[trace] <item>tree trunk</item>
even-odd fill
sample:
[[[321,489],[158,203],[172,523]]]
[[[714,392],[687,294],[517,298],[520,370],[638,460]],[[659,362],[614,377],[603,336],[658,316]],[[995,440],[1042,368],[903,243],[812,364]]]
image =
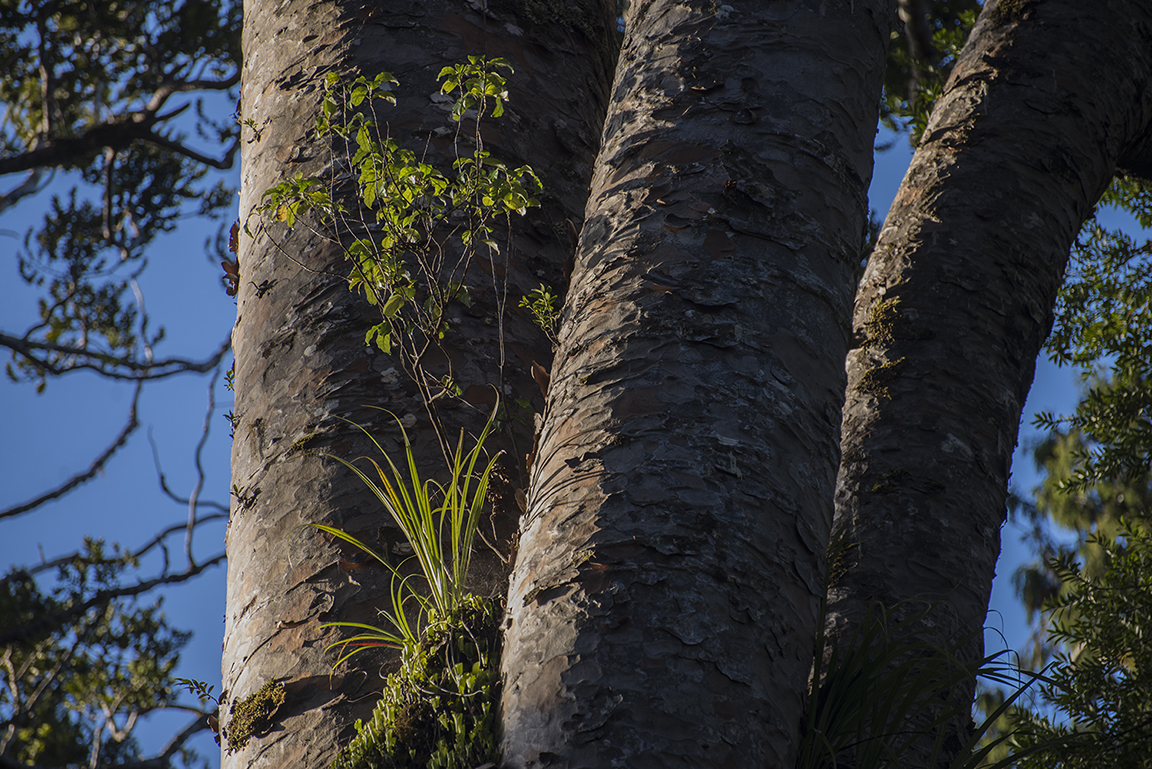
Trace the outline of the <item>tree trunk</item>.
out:
[[[893,4],[882,0],[835,3],[681,2],[633,1],[577,257],[509,599],[510,622],[504,656],[504,754],[507,767],[792,766],[821,597],[825,547],[831,518],[853,269],[860,258],[878,100]]]
[[[1152,118],[1152,5],[1134,0],[1003,2],[987,4],[939,101],[887,219],[857,294],[836,504],[836,527],[848,533],[852,566],[829,592],[831,628],[844,639],[874,601],[889,607],[912,598],[936,603],[924,632],[934,644],[967,637],[962,656],[969,661],[981,658],[983,622],[999,547],[1011,458],[1036,356],[1051,326],[1053,305],[1073,238],[1125,155],[1136,149]],[[964,708],[950,748],[957,749],[969,722]],[[971,702],[971,686],[957,695],[957,703]]]
[[[328,621],[381,622],[375,614],[387,596],[385,574],[350,562],[364,559],[299,526],[316,522],[338,527],[390,552],[396,533],[381,507],[352,474],[317,451],[351,459],[370,450],[365,439],[342,418],[368,427],[388,450],[399,450],[398,431],[391,417],[368,407],[385,406],[406,423],[425,477],[444,464],[424,403],[396,359],[364,344],[365,331],[380,320],[378,312],[349,292],[342,250],[298,226],[291,233],[278,224],[240,241],[233,456],[234,505],[228,534],[229,572],[223,667],[224,682],[232,702],[246,698],[272,678],[285,682],[287,695],[271,731],[225,762],[225,766],[320,767],[353,735],[352,722],[371,712],[385,659],[364,654],[330,677],[335,655],[324,648],[342,635],[317,626]],[[387,70],[399,80],[397,107],[381,112],[392,137],[446,171],[453,157],[453,125],[433,79],[440,69],[474,55],[504,56],[515,66],[507,115],[485,131],[486,150],[512,165],[531,162],[547,186],[542,207],[511,223],[515,250],[469,275],[473,308],[455,308],[444,359],[430,363],[438,373],[450,370],[469,404],[455,400],[442,410],[450,431],[482,425],[494,401],[492,385],[498,385],[506,406],[518,398],[544,406],[530,365],[550,366],[550,344],[524,311],[508,313],[500,336],[492,275],[508,276],[510,306],[539,281],[558,285],[573,249],[565,219],[579,221],[607,98],[615,44],[614,4],[607,0],[569,0],[557,7],[517,0],[478,2],[315,3],[307,0],[253,2],[245,10],[243,101],[244,136],[241,217],[249,217],[266,189],[297,172],[324,177],[336,172],[330,146],[313,138],[324,74],[372,75]],[[505,485],[491,525],[504,537],[515,527],[514,489],[526,487],[522,462],[532,443],[532,420],[504,419]],[[479,581],[490,589],[502,587],[506,568],[493,555]]]

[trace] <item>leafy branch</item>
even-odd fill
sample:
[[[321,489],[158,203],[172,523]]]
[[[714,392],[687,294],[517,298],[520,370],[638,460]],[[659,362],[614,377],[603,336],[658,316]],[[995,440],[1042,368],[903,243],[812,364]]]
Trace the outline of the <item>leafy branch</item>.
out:
[[[439,398],[458,394],[451,372],[435,376],[424,368],[425,353],[439,345],[451,329],[449,307],[454,301],[470,307],[474,296],[465,279],[469,268],[477,258],[493,259],[501,250],[495,223],[537,205],[541,182],[529,166],[511,167],[486,152],[478,126],[485,115],[502,116],[507,95],[505,71],[512,71],[506,60],[470,57],[467,63],[444,68],[439,75],[442,93],[458,95],[451,110],[452,120],[474,119],[473,147],[470,153],[458,152],[450,170],[440,170],[394,140],[376,114],[376,104],[395,104],[391,89],[398,82],[388,73],[346,81],[333,73],[324,78],[324,95],[317,121],[317,137],[341,140],[355,181],[358,205],[353,213],[335,201],[335,178],[305,177],[301,172],[264,192],[258,209],[263,233],[275,222],[291,228],[303,225],[313,233],[339,243],[351,267],[345,277],[351,290],[359,292],[378,310],[380,321],[367,331],[364,341],[389,355],[394,352],[418,386],[447,455],[450,449],[431,405]],[[495,314],[502,333],[503,307],[499,298]]]

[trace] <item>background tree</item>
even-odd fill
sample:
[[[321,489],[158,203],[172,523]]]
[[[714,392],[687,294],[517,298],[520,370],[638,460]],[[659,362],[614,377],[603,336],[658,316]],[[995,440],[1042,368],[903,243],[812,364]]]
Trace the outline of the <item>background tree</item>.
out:
[[[57,486],[0,512],[1,519],[29,516],[103,472],[142,422],[138,412],[143,383],[184,373],[216,372],[229,346],[225,340],[190,356],[161,354],[164,332],[146,312],[141,278],[154,246],[181,221],[194,217],[219,218],[232,204],[232,190],[209,177],[208,170],[230,168],[238,146],[233,122],[210,100],[236,98],[239,4],[212,2],[53,2],[9,2],[0,7],[0,96],[6,105],[0,131],[0,173],[15,179],[0,198],[0,210],[30,222],[38,193],[51,196],[41,223],[11,237],[23,237],[15,258],[22,281],[40,293],[38,316],[21,330],[0,329],[0,344],[11,352],[7,375],[45,390],[50,380],[84,371],[135,385],[125,426],[89,465]],[[158,603],[141,605],[136,598],[160,586],[184,582],[223,560],[222,553],[202,560],[193,556],[192,531],[223,514],[205,512],[203,500],[181,498],[164,487],[169,496],[190,510],[187,524],[167,528],[139,547],[107,546],[95,538],[74,554],[13,568],[0,579],[3,613],[4,694],[0,712],[0,760],[6,765],[131,765],[147,758],[164,765],[195,760],[185,744],[191,735],[206,728],[209,711],[192,706],[196,718],[155,755],[145,755],[131,733],[142,716],[177,705],[171,672],[188,635],[170,629]],[[186,565],[167,558],[172,535],[185,534]],[[163,554],[157,573],[143,572],[139,562]]]
[[[1037,561],[1019,569],[1013,578],[1030,617],[1036,617],[1033,640],[1025,657],[1034,670],[1046,666],[1053,682],[1043,688],[1035,706],[1018,708],[1001,720],[1001,730],[1022,730],[1017,742],[1059,735],[1079,738],[1058,753],[1041,753],[1027,766],[1140,766],[1149,728],[1142,635],[1151,618],[1146,605],[1148,477],[1141,409],[1150,402],[1141,352],[1148,322],[1147,287],[1148,245],[1107,224],[1110,208],[1133,215],[1139,225],[1147,227],[1145,182],[1130,178],[1118,179],[1101,200],[1100,211],[1086,223],[1074,247],[1068,276],[1057,303],[1056,325],[1045,347],[1054,360],[1080,368],[1086,389],[1074,413],[1062,418],[1042,413],[1036,420],[1051,431],[1032,451],[1044,478],[1029,500],[1019,500],[1016,515],[1028,524]],[[994,703],[1000,695],[992,691],[985,699]]]

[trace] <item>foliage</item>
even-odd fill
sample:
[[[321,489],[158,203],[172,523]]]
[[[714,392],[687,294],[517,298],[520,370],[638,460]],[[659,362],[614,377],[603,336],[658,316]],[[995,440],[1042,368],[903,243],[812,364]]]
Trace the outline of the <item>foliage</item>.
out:
[[[528,309],[538,327],[546,333],[554,348],[558,341],[559,309],[557,305],[559,298],[549,287],[541,284],[538,288],[534,289],[526,296],[522,298],[519,307]]]
[[[359,209],[351,213],[335,202],[335,180],[297,175],[264,192],[258,213],[293,228],[304,213],[315,212],[325,233],[309,224],[316,233],[340,241],[352,266],[348,277],[349,287],[362,293],[379,310],[381,322],[369,329],[364,340],[389,354],[398,343],[403,360],[430,402],[438,394],[453,392],[438,378],[430,378],[420,365],[424,352],[449,331],[448,305],[455,300],[470,306],[471,296],[463,281],[468,267],[478,255],[490,260],[501,251],[493,228],[496,220],[538,205],[539,179],[528,165],[512,169],[486,152],[479,128],[492,100],[491,116],[500,117],[507,96],[506,81],[500,71],[513,69],[505,60],[469,57],[468,63],[445,67],[440,73],[441,93],[459,92],[450,112],[454,121],[473,116],[472,153],[458,154],[450,173],[440,171],[390,137],[376,116],[375,103],[395,104],[390,88],[398,82],[388,73],[346,81],[333,72],[324,79],[325,94],[317,124],[317,137],[343,140],[347,149],[346,160],[356,181]]]
[[[1126,741],[1142,733],[1116,716],[1117,707],[1138,715],[1149,703],[1129,700],[1141,671],[1116,669],[1117,644],[1131,643],[1130,626],[1141,624],[1146,589],[1132,579],[1131,566],[1144,557],[1148,508],[1152,500],[1149,449],[1152,445],[1146,411],[1152,397],[1148,383],[1150,247],[1117,229],[1104,226],[1099,212],[1083,226],[1073,249],[1067,277],[1056,306],[1056,323],[1046,346],[1053,361],[1082,369],[1086,389],[1072,416],[1038,415],[1035,422],[1050,432],[1031,452],[1044,478],[1029,500],[1015,500],[1014,516],[1031,524],[1030,538],[1038,561],[1019,569],[1013,579],[1030,617],[1041,613],[1027,656],[1031,666],[1043,665],[1054,659],[1051,679],[1039,708],[1015,708],[999,727],[1005,731],[1023,726],[1029,732],[1016,740],[1020,745],[1044,735],[1080,736],[1073,749],[1048,756],[1046,766],[1141,766]],[[1144,182],[1118,176],[1099,204],[1126,214],[1143,228],[1152,223],[1152,199]],[[1058,539],[1049,524],[1061,527]],[[1040,766],[1040,758],[1021,766]]]
[[[1060,744],[1056,741],[1039,742],[999,762],[985,765],[986,756],[1008,738],[1004,734],[981,746],[981,740],[1002,714],[1041,676],[1025,674],[1030,680],[1018,687],[1015,670],[1000,663],[1000,652],[973,663],[964,663],[956,653],[969,639],[956,639],[945,648],[922,641],[914,634],[931,612],[932,606],[900,605],[889,610],[878,604],[872,606],[847,642],[829,645],[823,627],[817,634],[814,663],[797,769],[833,769],[841,763],[859,769],[894,769],[908,765],[937,766],[948,739],[948,725],[958,707],[967,709],[970,703],[949,701],[948,696],[960,683],[978,678],[1011,686],[1016,691],[986,718],[956,755],[950,769],[970,769],[978,766],[1007,767],[1032,751]],[[934,739],[930,756],[909,756],[918,740],[925,733]]]
[[[154,360],[151,348],[163,338],[163,329],[148,331],[135,281],[145,267],[147,247],[188,215],[218,217],[232,204],[232,190],[222,183],[207,184],[207,167],[230,167],[236,147],[234,123],[208,118],[201,99],[171,109],[169,101],[179,93],[226,93],[238,83],[240,3],[205,0],[159,3],[154,0],[31,2],[24,0],[0,7],[0,60],[5,66],[0,95],[5,107],[0,129],[0,174],[27,172],[26,182],[0,196],[0,211],[43,189],[45,169],[69,171],[64,194],[54,194],[41,225],[28,230],[17,258],[22,280],[43,290],[36,322],[20,335],[3,339],[14,355],[6,371],[12,379],[34,381],[42,391],[48,377],[84,367],[114,377],[169,374],[186,368],[187,361]],[[195,104],[200,141],[233,146],[221,161],[194,150],[172,121]]]
[[[1121,533],[1124,519],[1146,517],[1152,503],[1152,476],[1145,474],[1098,481],[1086,486],[1068,484],[1088,450],[1083,433],[1053,430],[1047,437],[1032,448],[1032,455],[1042,475],[1041,484],[1033,490],[1032,500],[1015,499],[1012,508],[1014,519],[1030,526],[1029,540],[1038,560],[1019,569],[1013,578],[1017,592],[1023,601],[1030,618],[1058,596],[1063,584],[1052,567],[1054,562],[1071,557],[1079,559],[1084,573],[1093,579],[1102,576],[1107,568],[1106,548],[1099,543],[1113,540]],[[1045,663],[1051,644],[1046,644],[1033,659],[1033,664]],[[1059,526],[1060,538],[1055,537],[1048,523]]]
[[[422,640],[404,650],[400,669],[388,677],[381,699],[368,723],[356,722],[357,735],[333,764],[333,769],[424,767],[431,769],[470,769],[498,759],[496,736],[496,710],[500,697],[499,661],[501,637],[499,624],[503,612],[494,601],[467,594],[452,613],[430,624]]]
[[[910,13],[902,13],[903,34],[893,32],[888,56],[881,116],[882,123],[891,130],[908,133],[914,147],[926,128],[932,110],[971,31],[981,7],[979,0],[929,0],[924,3],[909,3]]]
[[[1037,415],[1037,426],[1080,432],[1085,437],[1071,474],[1062,481],[1064,487],[1081,489],[1100,480],[1138,477],[1152,468],[1152,299],[1152,243],[1140,243],[1117,228],[1105,228],[1097,216],[1086,223],[1074,246],[1068,276],[1057,303],[1055,326],[1046,348],[1057,363],[1078,365],[1090,373],[1088,390],[1073,415],[1057,418],[1048,413]],[[1143,181],[1118,177],[1099,204],[1130,215],[1143,229],[1152,225],[1152,189]]]
[[[1045,739],[1066,739],[1066,744],[1060,751],[1040,751],[1017,765],[1022,769],[1137,769],[1152,766],[1147,746],[1152,743],[1152,649],[1146,639],[1152,620],[1152,539],[1146,524],[1126,521],[1117,539],[1095,536],[1091,541],[1105,551],[1109,566],[1098,576],[1091,576],[1071,554],[1063,555],[1052,564],[1065,589],[1048,604],[1053,638],[1061,647],[1049,681],[1042,688],[1046,711],[1015,709],[1013,716],[1020,729],[1012,740],[1022,747],[1030,747]]]
[[[391,478],[375,460],[369,459],[379,482],[350,462],[333,456],[353,471],[381,502],[412,548],[420,569],[427,595],[411,586],[409,577],[402,574],[388,559],[345,532],[322,524],[308,524],[357,547],[370,554],[393,575],[392,607],[380,611],[394,630],[387,630],[354,623],[331,623],[322,627],[355,627],[369,632],[332,645],[345,649],[351,645],[354,650],[341,657],[336,665],[361,650],[375,646],[388,646],[403,650],[418,642],[424,622],[451,615],[467,596],[465,585],[481,511],[487,496],[489,477],[500,454],[491,457],[483,471],[477,474],[477,465],[499,409],[498,403],[472,449],[465,455],[462,430],[449,468],[450,478],[447,484],[421,479],[407,434],[402,424],[396,419],[403,435],[408,474],[408,481],[371,435],[364,431],[384,457],[391,472]],[[417,605],[417,626],[413,628],[405,608],[411,601]]]
[[[353,628],[358,634],[329,645],[344,651],[336,666],[358,652],[377,647],[390,647],[401,651],[401,670],[389,676],[384,695],[368,725],[357,723],[358,735],[335,765],[340,767],[387,766],[473,767],[495,753],[494,717],[498,698],[499,612],[492,602],[467,593],[465,585],[480,514],[487,496],[489,476],[500,454],[493,456],[482,471],[477,472],[482,450],[499,410],[498,402],[472,449],[465,455],[461,430],[446,484],[421,479],[406,431],[397,418],[404,439],[408,481],[372,437],[373,444],[383,453],[391,474],[369,458],[379,482],[348,461],[334,457],[351,469],[373,491],[404,535],[420,567],[424,590],[417,590],[401,568],[348,533],[323,524],[308,524],[370,554],[392,574],[392,605],[379,611],[390,627],[384,628],[349,622],[328,623],[321,626]],[[417,606],[415,622],[410,617],[409,604]]]
[[[142,757],[131,732],[140,716],[171,704],[172,672],[190,635],[168,627],[159,601],[143,608],[132,602],[99,600],[101,592],[118,588],[120,576],[134,561],[117,549],[108,552],[101,541],[88,539],[83,556],[58,566],[54,588],[44,593],[27,573],[11,572],[0,579],[0,629],[29,628],[27,634],[0,647],[0,755],[28,764],[47,765],[87,764],[97,755],[104,764]],[[37,621],[88,604],[79,621],[36,631]]]

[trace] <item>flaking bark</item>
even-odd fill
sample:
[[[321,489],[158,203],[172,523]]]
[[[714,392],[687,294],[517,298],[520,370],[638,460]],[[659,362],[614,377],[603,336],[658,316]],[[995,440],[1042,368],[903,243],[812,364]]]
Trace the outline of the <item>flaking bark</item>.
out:
[[[509,599],[510,626],[505,646],[504,749],[507,767],[655,767],[792,766],[823,583],[823,558],[830,523],[853,272],[863,238],[876,112],[893,4],[883,1],[844,3],[676,2],[633,1],[584,225]]]
[[[847,638],[870,604],[923,599],[937,604],[925,629],[927,639],[940,644],[967,638],[961,654],[968,662],[980,658],[982,627],[998,552],[1011,458],[1037,354],[1051,327],[1053,305],[1073,239],[1124,156],[1140,162],[1139,144],[1152,116],[1152,5],[1126,0],[1087,4],[1080,0],[1000,1],[985,8],[935,110],[887,219],[857,294],[836,508],[836,525],[848,533],[854,565],[829,592],[832,635]],[[958,717],[946,763],[966,736],[967,716]],[[963,714],[973,693],[970,687],[955,696]]]
[[[383,572],[351,562],[364,560],[300,524],[321,523],[339,527],[384,550],[398,539],[384,511],[351,473],[319,452],[350,458],[372,453],[365,439],[341,418],[367,426],[397,458],[399,433],[391,417],[368,407],[384,406],[406,421],[423,475],[434,476],[445,464],[419,395],[395,359],[364,345],[364,333],[380,316],[348,290],[341,251],[298,227],[291,233],[274,224],[268,234],[240,240],[233,455],[234,502],[228,535],[229,571],[223,667],[224,685],[233,701],[246,697],[271,678],[285,681],[287,695],[272,731],[224,761],[225,767],[324,767],[351,735],[353,722],[372,711],[386,658],[364,654],[330,677],[336,653],[323,651],[342,631],[318,629],[323,621],[381,622],[375,611],[386,598],[388,582]],[[573,248],[564,220],[580,218],[604,109],[614,48],[613,4],[602,0],[568,0],[561,6],[520,2],[467,3],[462,0],[380,3],[255,2],[245,8],[243,102],[244,135],[241,217],[248,218],[265,190],[297,172],[325,177],[333,172],[331,148],[313,138],[323,78],[329,71],[352,77],[390,71],[400,82],[397,107],[381,109],[392,137],[443,169],[450,168],[454,126],[434,78],[441,68],[475,55],[504,56],[515,66],[507,115],[485,132],[487,150],[512,165],[532,163],[547,187],[543,206],[512,222],[515,249],[467,278],[475,300],[472,310],[455,306],[446,345],[455,377],[474,409],[459,402],[444,409],[452,439],[461,426],[477,431],[491,410],[496,384],[508,406],[517,398],[543,403],[529,366],[550,364],[550,344],[515,302],[540,281],[557,286]],[[515,524],[514,486],[525,486],[522,462],[533,440],[530,414],[523,421],[509,418],[492,448],[505,448],[506,486],[496,493],[495,537],[505,537]],[[499,349],[491,273],[510,277],[504,356]],[[480,588],[499,589],[505,572],[497,557],[479,558]]]

